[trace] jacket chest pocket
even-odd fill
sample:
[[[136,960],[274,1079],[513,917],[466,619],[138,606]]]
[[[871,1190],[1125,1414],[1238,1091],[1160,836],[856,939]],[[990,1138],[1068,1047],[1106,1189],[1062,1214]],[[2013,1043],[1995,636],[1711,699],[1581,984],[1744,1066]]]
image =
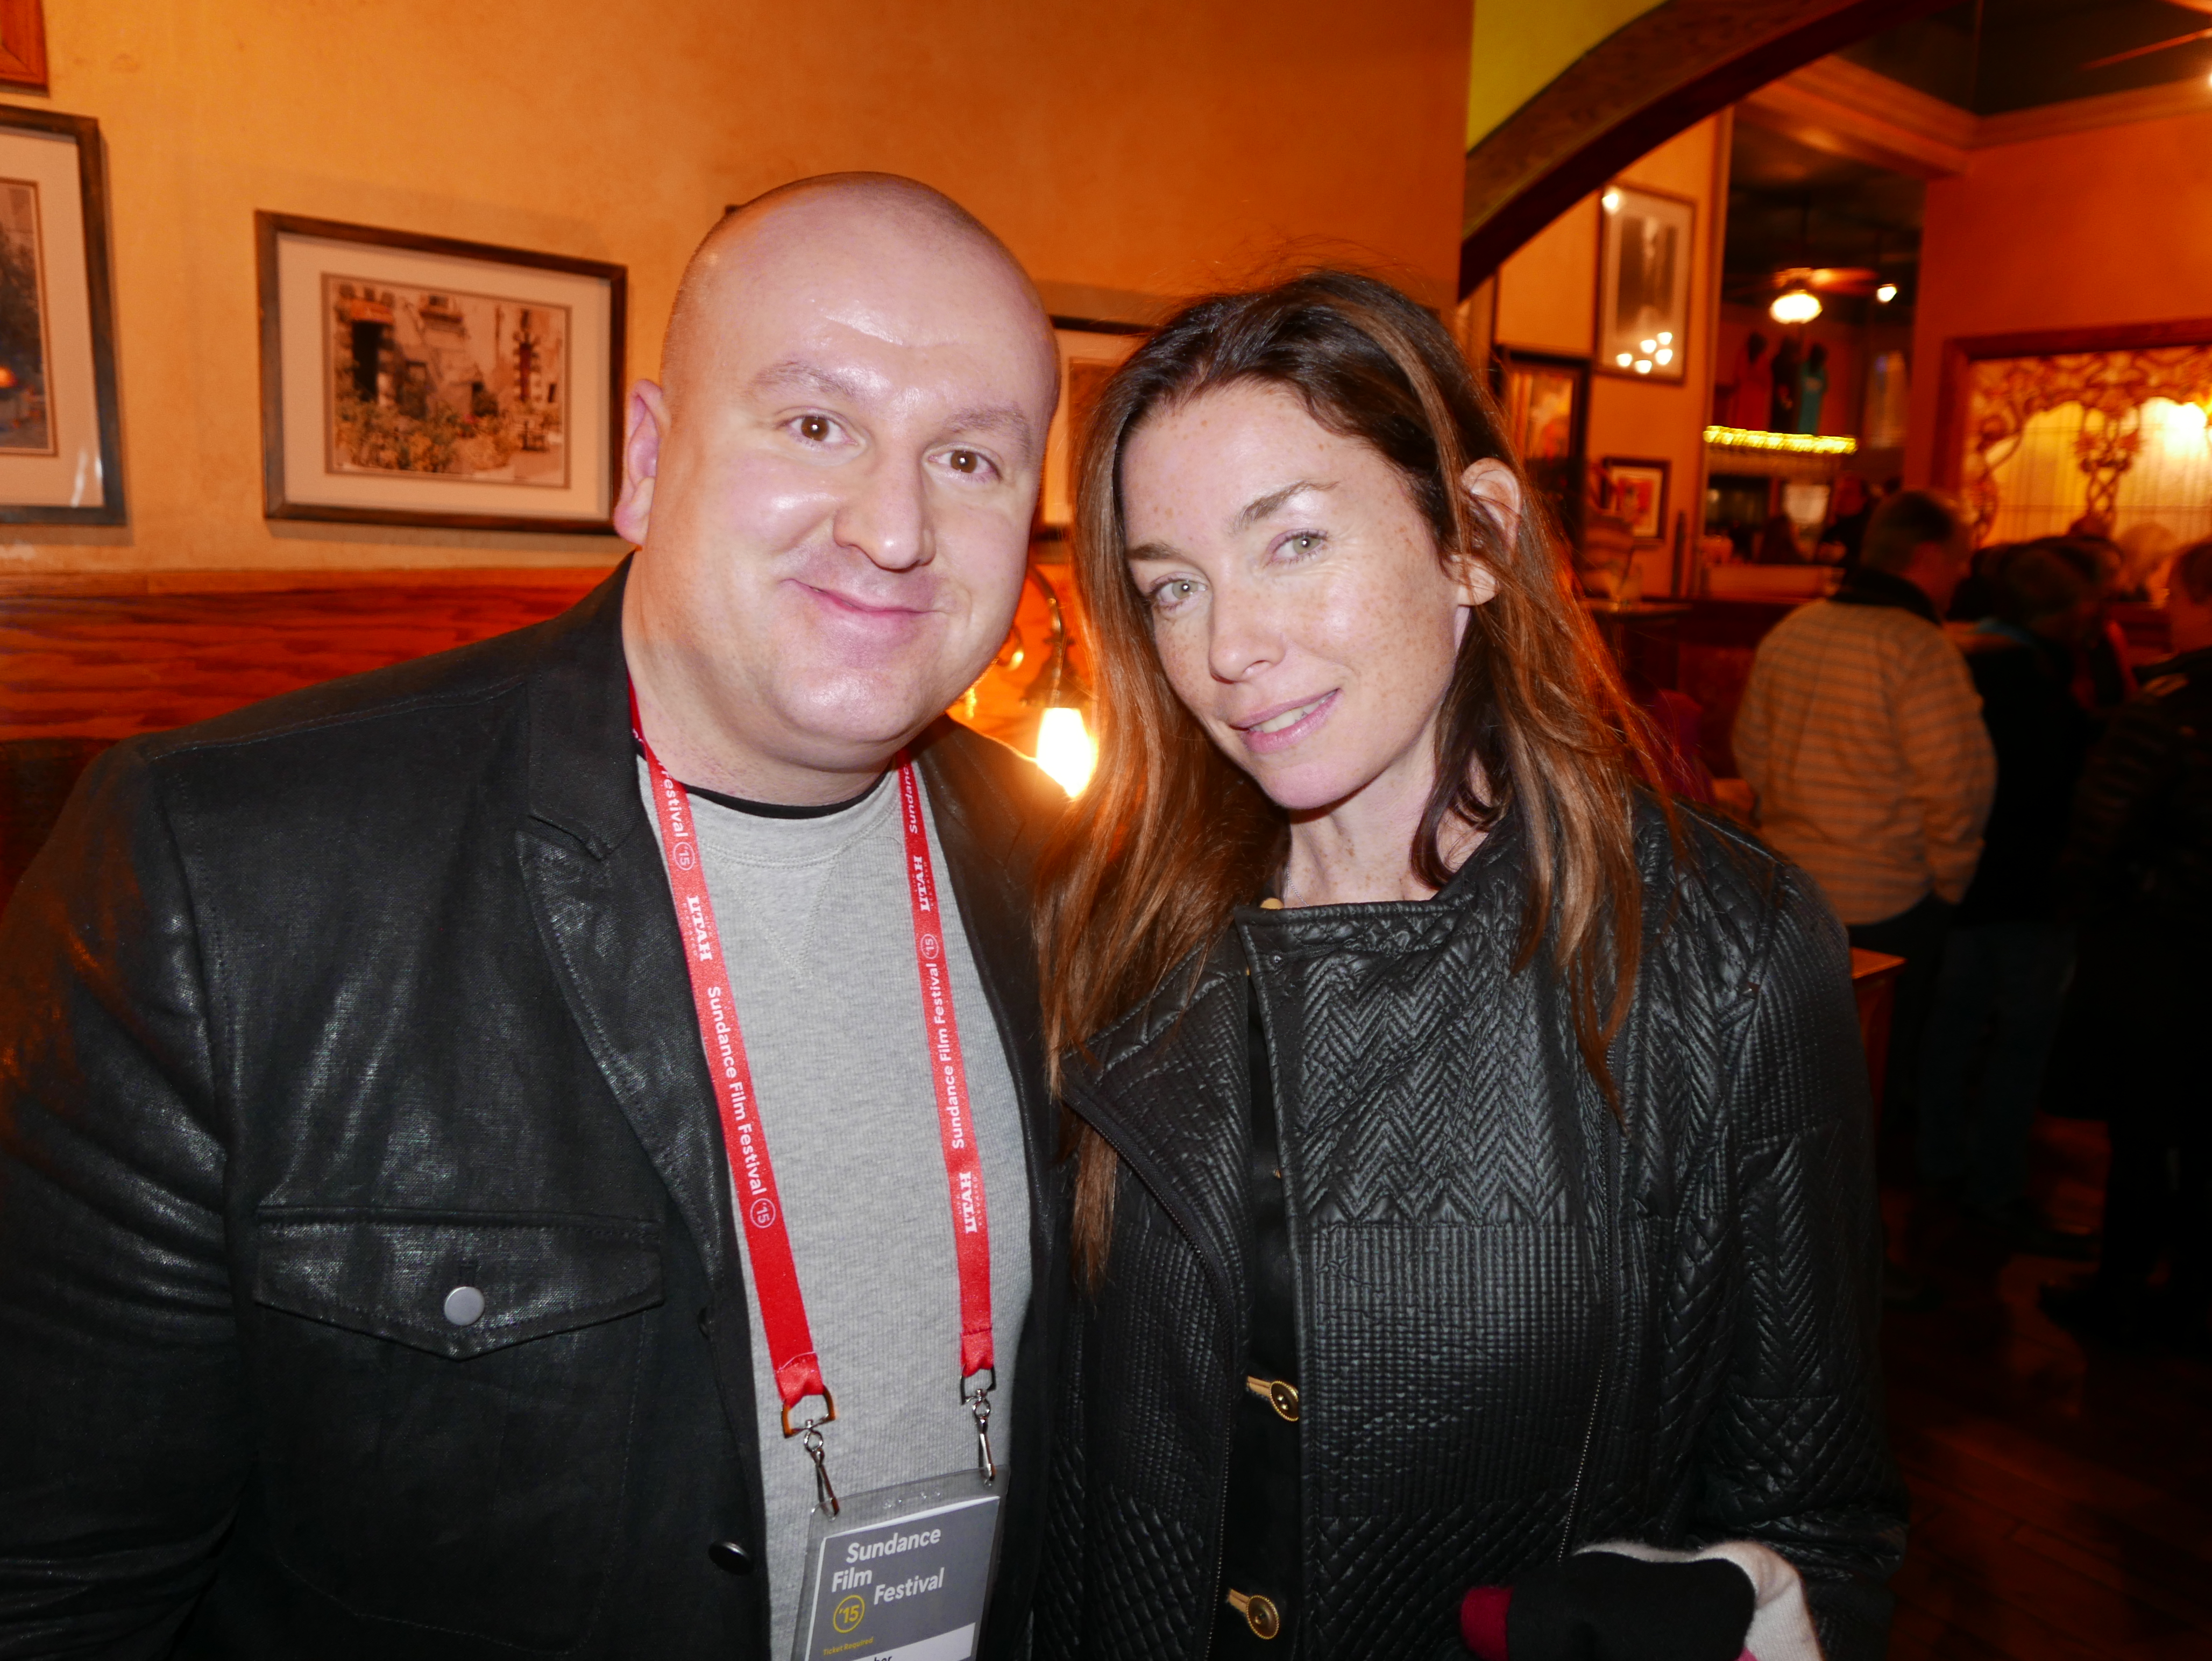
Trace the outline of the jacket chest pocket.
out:
[[[261,1312],[250,1350],[262,1425],[259,1472],[276,1549],[301,1579],[358,1614],[550,1650],[569,1646],[587,1629],[604,1588],[621,1519],[646,1311],[663,1300],[660,1231],[650,1223],[586,1216],[270,1208],[258,1216],[252,1295]]]

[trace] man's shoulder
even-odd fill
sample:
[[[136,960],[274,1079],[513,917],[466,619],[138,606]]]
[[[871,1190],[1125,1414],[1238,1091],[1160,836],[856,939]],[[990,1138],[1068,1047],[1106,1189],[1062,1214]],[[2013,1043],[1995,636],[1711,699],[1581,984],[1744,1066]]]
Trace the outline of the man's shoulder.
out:
[[[1001,742],[976,732],[946,717],[932,724],[913,748],[932,785],[945,794],[948,809],[961,816],[984,846],[998,847],[1007,855],[1031,856],[1066,811],[1069,800],[1065,791],[1032,761]]]
[[[535,664],[548,624],[541,624],[414,660],[327,682],[265,700],[217,717],[151,736],[139,742],[149,760],[319,733],[336,734],[358,724],[478,702],[516,690]]]
[[[131,739],[117,747],[110,765],[170,785],[155,787],[230,816],[247,818],[319,795],[373,814],[380,802],[401,810],[438,776],[459,781],[475,772],[471,764],[524,724],[521,714],[534,676],[595,634],[620,658],[611,632],[619,611],[619,585],[611,582],[552,620],[421,658],[302,688],[191,725]],[[595,661],[577,667],[597,677],[608,667]]]

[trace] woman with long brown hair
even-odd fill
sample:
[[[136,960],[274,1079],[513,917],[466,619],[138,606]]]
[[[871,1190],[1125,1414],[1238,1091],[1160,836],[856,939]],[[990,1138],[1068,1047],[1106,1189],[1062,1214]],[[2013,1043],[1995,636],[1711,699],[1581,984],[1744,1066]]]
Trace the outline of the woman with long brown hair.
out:
[[[1645,729],[1598,641],[1486,397],[1437,320],[1384,283],[1328,271],[1191,306],[1146,339],[1101,395],[1081,461],[1077,579],[1096,627],[1101,766],[1043,867],[1045,1010],[1070,1118],[1078,1302],[1036,1646],[1043,1657],[1424,1656],[1449,1653],[1667,1657],[1762,1655],[1879,1656],[1904,1514],[1876,1405],[1877,1249],[1866,1091],[1841,931],[1804,876],[1667,797]]]

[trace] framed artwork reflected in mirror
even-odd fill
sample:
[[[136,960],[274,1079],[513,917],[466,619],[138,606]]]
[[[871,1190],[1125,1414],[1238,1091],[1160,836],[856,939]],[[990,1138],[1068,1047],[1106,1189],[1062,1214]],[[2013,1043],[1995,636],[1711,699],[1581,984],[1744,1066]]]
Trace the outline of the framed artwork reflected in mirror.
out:
[[[1690,286],[1696,210],[1693,203],[1663,192],[1615,183],[1601,193],[1601,230],[1595,367],[1601,373],[1679,384],[1684,378],[1690,316]]]

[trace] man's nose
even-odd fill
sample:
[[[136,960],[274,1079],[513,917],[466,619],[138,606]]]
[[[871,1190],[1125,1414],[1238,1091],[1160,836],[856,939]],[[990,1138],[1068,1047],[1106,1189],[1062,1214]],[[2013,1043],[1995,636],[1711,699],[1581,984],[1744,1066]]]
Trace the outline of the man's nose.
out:
[[[853,477],[853,488],[836,513],[833,531],[839,543],[858,549],[880,569],[904,571],[927,563],[933,555],[933,530],[927,484],[920,458],[880,455]]]
[[[1280,659],[1283,654],[1283,637],[1279,621],[1262,596],[1246,591],[1237,584],[1218,585],[1211,597],[1207,614],[1209,670],[1217,679],[1228,683],[1239,681]]]

